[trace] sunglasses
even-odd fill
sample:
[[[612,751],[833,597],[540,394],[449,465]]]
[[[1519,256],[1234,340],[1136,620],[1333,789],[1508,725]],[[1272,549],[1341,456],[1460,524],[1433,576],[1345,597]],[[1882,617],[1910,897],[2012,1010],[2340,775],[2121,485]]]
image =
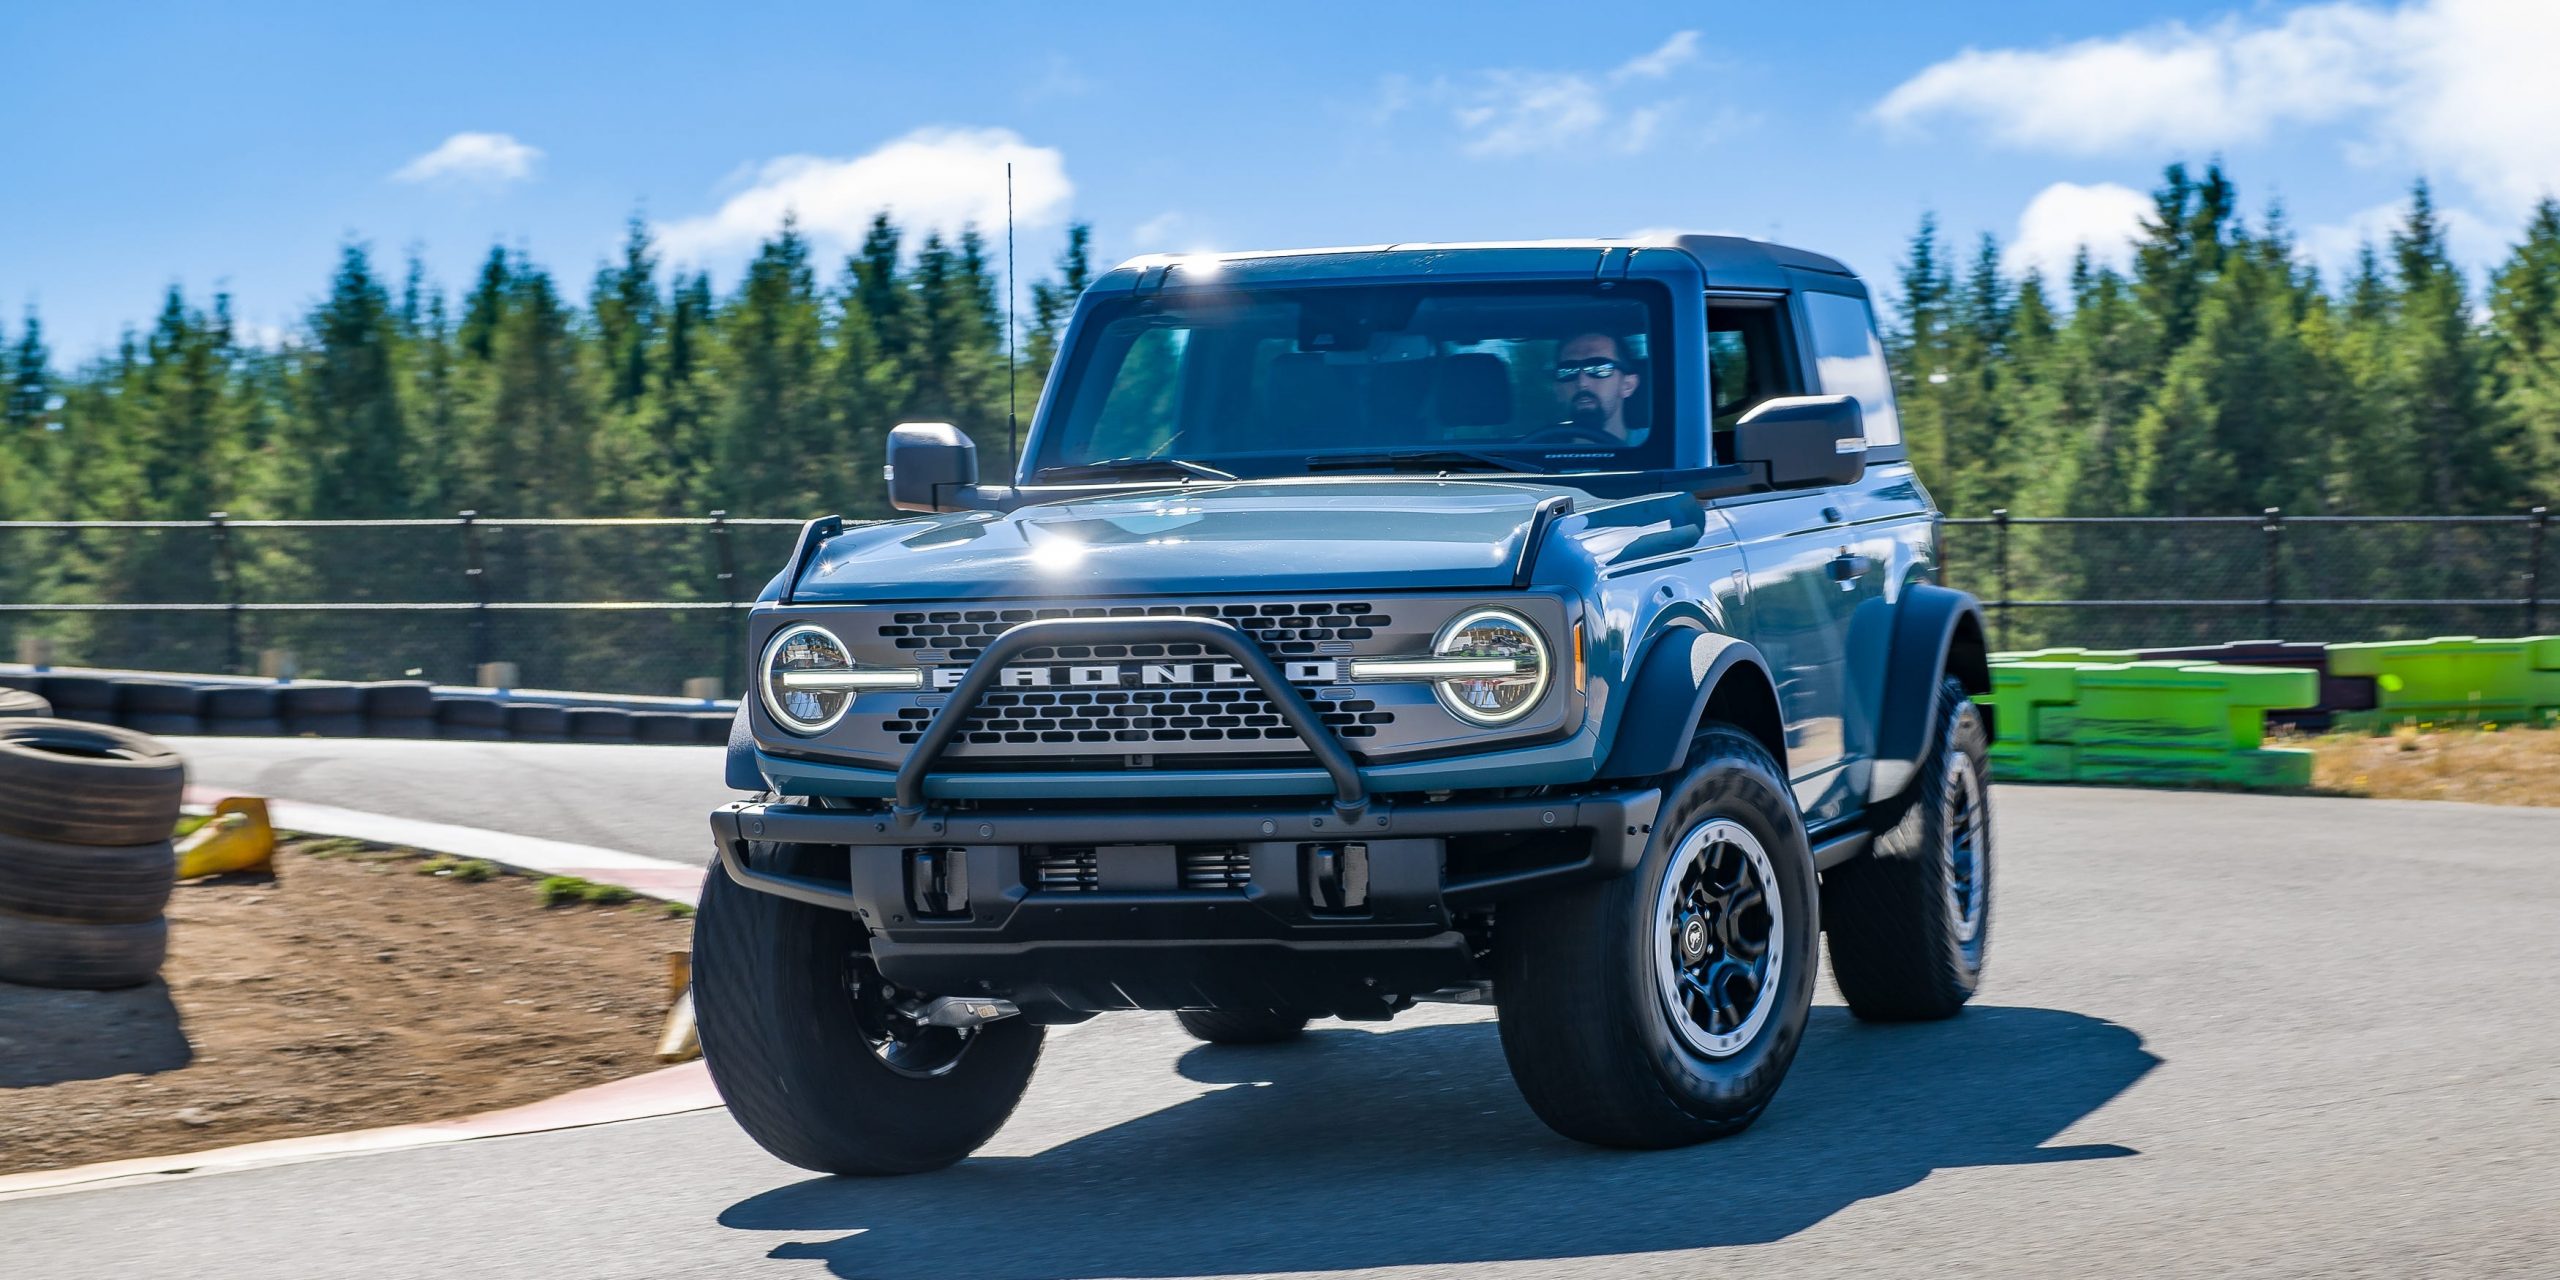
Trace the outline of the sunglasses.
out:
[[[1596,380],[1606,380],[1615,377],[1621,370],[1616,360],[1597,358],[1572,363],[1560,364],[1553,368],[1553,377],[1558,383],[1569,382],[1586,375]]]

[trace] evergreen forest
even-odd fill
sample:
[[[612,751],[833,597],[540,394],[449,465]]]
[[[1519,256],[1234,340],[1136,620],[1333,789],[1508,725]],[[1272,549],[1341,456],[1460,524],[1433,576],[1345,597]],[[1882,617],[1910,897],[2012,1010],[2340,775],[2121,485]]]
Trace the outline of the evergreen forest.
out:
[[[667,272],[638,220],[579,301],[524,250],[495,247],[459,293],[351,242],[310,314],[277,342],[244,339],[225,299],[169,290],[152,320],[91,359],[58,360],[33,309],[0,326],[0,521],[392,518],[681,516],[886,515],[879,470],[887,428],[901,420],[950,420],[973,434],[989,475],[1005,472],[1009,392],[1027,419],[1073,301],[1091,277],[1088,228],[1077,224],[1028,289],[1016,341],[1008,345],[1002,272],[978,230],[911,239],[883,213],[855,251],[829,262],[785,222],[724,290],[703,272]],[[2082,257],[2058,280],[2007,271],[1996,239],[1954,244],[1924,217],[1881,294],[1905,432],[1921,477],[1950,516],[2139,516],[2517,514],[2560,495],[2560,202],[2543,202],[2481,284],[2455,263],[2426,185],[2415,185],[2397,227],[2333,279],[2309,266],[2280,210],[2245,215],[2239,188],[2219,165],[2168,168],[2125,268]],[[467,549],[417,537],[188,536],[0,530],[0,602],[436,600],[593,600],[749,598],[779,555],[762,531],[716,557],[693,542],[516,532]],[[2193,545],[2049,533],[2019,569],[2018,593],[2090,599],[2135,572],[2246,580],[2254,555],[2242,529],[2226,564],[2199,565]],[[214,670],[246,661],[203,620],[19,614],[0,619],[0,630],[41,629],[95,660]],[[2513,555],[2435,543],[2332,557],[2346,578],[2406,575],[2408,554],[2485,575],[2475,594],[2512,595]],[[307,652],[401,648],[370,631],[298,641]],[[1950,551],[1960,580],[1987,553],[1971,528]],[[2303,594],[2349,595],[2373,583],[2343,580]],[[562,647],[480,638],[477,650]]]

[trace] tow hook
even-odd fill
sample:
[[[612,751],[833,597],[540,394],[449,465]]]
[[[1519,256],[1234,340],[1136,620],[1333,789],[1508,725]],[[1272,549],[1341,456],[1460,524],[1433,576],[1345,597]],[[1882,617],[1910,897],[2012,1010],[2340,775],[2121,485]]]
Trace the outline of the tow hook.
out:
[[[928,1000],[916,1016],[916,1020],[926,1025],[954,1028],[967,1028],[1018,1015],[1019,1009],[1009,1001],[980,997],[941,997]]]

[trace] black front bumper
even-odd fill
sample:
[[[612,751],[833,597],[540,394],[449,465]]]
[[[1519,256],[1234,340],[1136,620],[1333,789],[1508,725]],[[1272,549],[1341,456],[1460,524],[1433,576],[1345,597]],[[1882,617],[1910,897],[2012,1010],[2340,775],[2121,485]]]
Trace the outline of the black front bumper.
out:
[[[1650,788],[1530,800],[1373,803],[1347,821],[1335,805],[1146,810],[1010,808],[907,815],[752,802],[715,810],[711,822],[726,873],[743,887],[855,913],[867,928],[873,957],[888,980],[927,993],[1008,997],[1034,1017],[1131,1008],[1278,1008],[1374,1017],[1408,997],[1469,985],[1484,978],[1459,913],[1516,894],[1624,873],[1642,859],[1661,794]],[[844,878],[776,874],[767,844],[840,848]]]

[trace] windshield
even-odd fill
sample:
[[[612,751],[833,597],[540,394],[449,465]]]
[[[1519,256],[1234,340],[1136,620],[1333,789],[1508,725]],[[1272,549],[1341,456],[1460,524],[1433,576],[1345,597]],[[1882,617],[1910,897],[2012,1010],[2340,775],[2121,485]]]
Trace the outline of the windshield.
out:
[[[1659,289],[1630,283],[1608,290],[1573,282],[1560,285],[1375,285],[1182,291],[1106,304],[1081,324],[1032,465],[1032,482],[1062,482],[1114,473],[1241,477],[1369,471],[1613,471],[1668,468],[1673,457],[1667,389],[1652,356],[1664,348],[1667,302]]]

